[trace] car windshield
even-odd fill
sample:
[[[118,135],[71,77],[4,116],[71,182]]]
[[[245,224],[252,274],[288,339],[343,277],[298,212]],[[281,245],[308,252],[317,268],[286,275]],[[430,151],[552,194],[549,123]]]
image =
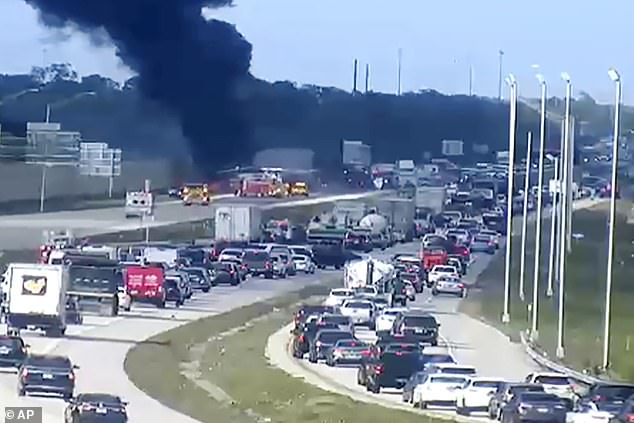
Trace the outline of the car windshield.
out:
[[[332,291],[331,291],[330,295],[336,297],[346,297],[354,295],[352,293],[352,292],[345,290],[334,290]]]
[[[512,396],[513,395],[523,392],[542,392],[544,391],[543,386],[539,385],[519,385],[517,386],[512,386],[509,388],[509,392]]]
[[[402,311],[392,310],[388,310],[383,313],[383,315],[390,316],[397,316],[402,313]]]
[[[520,398],[522,402],[562,402],[562,399],[553,394],[534,392],[526,392],[521,394]]]
[[[352,339],[353,337],[351,333],[342,331],[333,331],[331,332],[322,332],[318,334],[317,338],[320,342],[330,344],[334,344],[338,341],[342,339]]]
[[[427,362],[428,363],[453,363],[454,359],[449,355],[445,354],[424,354],[423,357],[423,361]]]
[[[430,380],[431,383],[453,384],[458,384],[462,385],[466,382],[466,378],[450,377],[442,376],[438,376],[436,377],[432,377]]]
[[[634,386],[605,385],[596,387],[592,391],[593,395],[596,396],[605,397],[609,399],[626,399],[634,395]]]
[[[475,237],[474,241],[480,243],[488,243],[490,240],[490,238],[486,236],[480,237],[481,236],[476,236],[478,237]]]
[[[111,405],[121,405],[122,403],[120,398],[112,395],[106,394],[80,394],[77,398],[77,402],[82,403],[97,403]]]
[[[376,298],[372,301],[376,304],[377,304],[381,305],[388,304],[388,301],[384,298]]]
[[[534,382],[538,384],[554,385],[565,386],[571,384],[568,378],[564,376],[549,376],[543,375],[536,377]]]
[[[218,262],[213,264],[213,268],[217,270],[224,271],[232,271],[235,265],[236,264],[225,262]]]
[[[44,357],[35,356],[31,356],[26,359],[25,366],[33,367],[54,368],[58,368],[67,369],[71,367],[70,360],[65,357],[44,356]]]
[[[376,293],[376,289],[372,287],[362,287],[358,289],[359,294],[360,293]]]
[[[497,389],[501,384],[501,382],[495,381],[474,381],[472,386],[476,388],[486,388]]]
[[[295,261],[303,261],[307,260],[307,258],[306,256],[296,255],[291,258]]]
[[[455,271],[456,270],[452,267],[446,266],[440,266],[435,268],[434,267],[434,271],[444,273],[454,273]]]
[[[229,256],[239,257],[242,256],[242,250],[232,250],[226,249],[221,252],[222,255]]]
[[[311,255],[311,253],[309,249],[301,247],[292,247],[291,249],[292,253],[296,255],[309,256]]]
[[[0,348],[5,347],[12,349],[20,348],[23,346],[23,342],[20,338],[4,337],[0,337]]]
[[[433,316],[407,316],[404,320],[405,325],[409,327],[437,327],[437,322]]]
[[[473,375],[476,373],[475,369],[467,367],[446,367],[440,369],[440,373],[446,374],[450,374]]]
[[[416,352],[420,351],[420,347],[416,344],[403,344],[393,343],[395,344],[390,344],[386,347],[385,352],[389,353],[394,352]]]
[[[341,325],[350,323],[350,321],[349,317],[341,315],[324,315],[321,319],[321,321],[325,323],[329,323]]]
[[[370,303],[366,302],[349,302],[345,304],[346,309],[347,308],[351,308],[366,309],[371,309],[372,307]]]
[[[244,260],[247,260],[251,262],[263,262],[267,261],[269,255],[264,252],[260,251],[247,251],[244,256]]]

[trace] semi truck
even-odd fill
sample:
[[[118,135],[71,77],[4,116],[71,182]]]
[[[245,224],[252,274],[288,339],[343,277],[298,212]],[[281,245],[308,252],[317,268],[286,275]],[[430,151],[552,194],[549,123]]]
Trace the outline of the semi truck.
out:
[[[261,212],[259,208],[251,206],[239,205],[226,205],[216,207],[215,216],[215,239],[225,241],[235,241],[244,242],[257,241],[260,239],[262,227],[261,224]]]
[[[67,292],[70,280],[67,268],[62,265],[58,265],[23,263],[11,263],[5,274],[8,290],[6,298],[6,321],[9,333],[18,333],[22,329],[32,329],[43,330],[47,336],[59,337],[64,335],[67,327]]]
[[[402,198],[388,198],[377,201],[377,212],[386,217],[392,230],[393,239],[403,242],[411,242],[415,235],[415,227],[414,223],[415,211],[415,204],[413,200]]]

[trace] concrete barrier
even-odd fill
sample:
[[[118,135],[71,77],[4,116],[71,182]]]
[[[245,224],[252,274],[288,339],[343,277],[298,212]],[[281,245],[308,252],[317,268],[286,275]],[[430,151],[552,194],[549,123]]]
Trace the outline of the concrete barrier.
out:
[[[103,197],[107,195],[109,182],[107,177],[84,176],[79,174],[79,167],[51,167],[47,168],[46,189],[46,199],[60,198]],[[15,162],[5,162],[0,164],[0,204],[19,201],[39,201],[42,179],[42,166]],[[137,190],[143,188],[145,179],[151,179],[153,189],[166,190],[174,183],[173,168],[169,160],[141,160],[137,161],[124,161],[122,165],[122,175],[114,178],[113,191],[117,194],[121,194],[128,190]]]

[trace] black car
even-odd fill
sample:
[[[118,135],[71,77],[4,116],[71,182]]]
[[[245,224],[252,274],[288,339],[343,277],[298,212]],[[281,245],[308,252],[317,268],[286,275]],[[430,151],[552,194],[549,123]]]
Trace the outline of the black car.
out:
[[[312,322],[308,323],[304,323],[293,331],[292,350],[293,356],[296,358],[303,358],[304,355],[309,352],[311,340],[314,338],[318,331],[323,330],[340,330],[339,325],[332,323],[319,324],[316,322]]]
[[[25,344],[22,338],[18,336],[14,336],[0,335],[0,368],[19,368],[27,357],[29,346]]]
[[[565,400],[553,394],[536,392],[523,392],[514,396],[506,406],[502,409],[501,418],[501,423],[519,423],[527,421],[535,422],[562,423],[566,422],[566,415],[569,410],[569,405]]]
[[[192,289],[200,290],[206,293],[210,291],[212,286],[212,283],[208,273],[205,268],[192,267],[181,269],[187,273],[192,287]]]
[[[625,401],[620,411],[615,415],[614,420],[619,423],[629,423],[634,422],[634,395]]]
[[[438,330],[440,325],[433,315],[408,312],[400,315],[395,320],[391,334],[393,335],[399,335],[410,338],[416,339],[419,343],[428,344],[436,347],[438,343]]]
[[[379,393],[381,388],[385,387],[401,389],[405,386],[411,375],[421,370],[422,368],[421,354],[419,350],[413,351],[395,351],[385,352],[379,357],[374,357],[367,361],[367,365],[365,385],[367,390],[374,393]]]
[[[68,400],[68,405],[64,412],[65,423],[95,423],[99,422],[108,423],[127,423],[128,419],[126,409],[127,403],[122,401],[120,397],[114,395],[98,393],[83,393],[76,396],[76,398]]]
[[[174,302],[175,307],[179,307],[185,303],[186,296],[180,285],[180,278],[171,276],[166,276],[164,281],[165,293],[165,298],[166,302]]]
[[[232,286],[236,286],[241,283],[241,278],[236,264],[228,262],[213,262],[213,268],[215,272],[215,276],[214,283],[218,285],[219,284],[228,284]]]
[[[24,396],[30,393],[51,393],[60,395],[66,399],[72,398],[75,385],[75,370],[80,367],[73,365],[68,357],[53,355],[30,355],[24,361],[18,372],[18,396]]]
[[[525,392],[544,393],[544,386],[539,384],[519,383],[503,383],[496,391],[489,401],[488,412],[489,418],[492,420],[500,420],[501,418],[503,408],[510,402],[513,397]]]
[[[629,398],[634,397],[634,384],[608,383],[600,383],[591,386],[586,394],[579,399],[581,404],[591,402],[595,404],[600,411],[605,411],[616,414],[622,409],[624,404]]]
[[[263,276],[267,279],[273,279],[273,266],[270,255],[265,250],[246,250],[242,259],[243,264],[247,267],[248,273],[253,276]]]
[[[314,339],[310,340],[309,347],[309,361],[312,363],[316,363],[321,359],[325,359],[329,350],[333,348],[337,341],[345,339],[355,339],[351,332],[334,329],[326,329],[322,330],[319,330],[315,336]]]

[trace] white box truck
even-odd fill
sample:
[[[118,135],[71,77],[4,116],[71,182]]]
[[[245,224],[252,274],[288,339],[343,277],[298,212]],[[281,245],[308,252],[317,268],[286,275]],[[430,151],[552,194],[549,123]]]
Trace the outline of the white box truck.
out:
[[[239,205],[225,205],[216,207],[215,218],[215,240],[248,242],[253,241],[259,241],[261,234],[261,212],[259,208],[251,206]]]
[[[45,331],[47,336],[62,336],[66,330],[66,295],[69,284],[69,275],[65,266],[57,265],[23,263],[11,263],[7,269],[6,276],[8,283],[7,309],[6,322],[10,332],[17,332],[21,329],[39,329]]]

